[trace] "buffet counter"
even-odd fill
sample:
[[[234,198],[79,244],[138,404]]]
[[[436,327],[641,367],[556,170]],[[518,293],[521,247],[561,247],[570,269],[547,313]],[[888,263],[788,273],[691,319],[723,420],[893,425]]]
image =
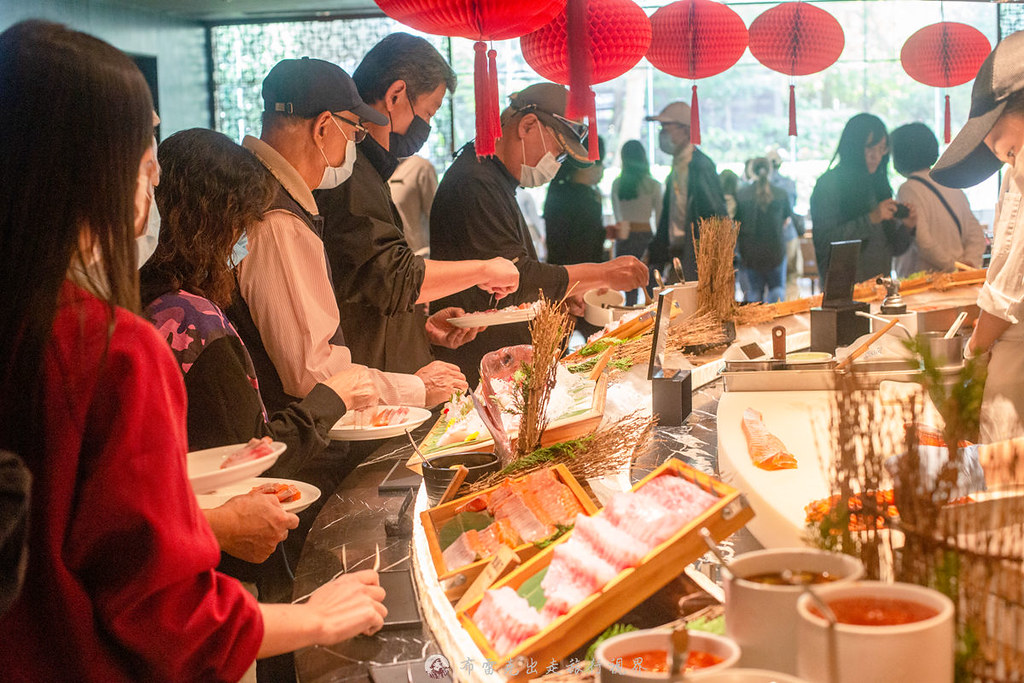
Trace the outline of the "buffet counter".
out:
[[[416,681],[423,676],[421,660],[436,652],[448,655],[456,680],[505,680],[497,675],[488,676],[479,655],[472,656],[475,646],[459,625],[436,580],[418,513],[426,508],[426,498],[421,489],[407,513],[414,523],[413,535],[387,537],[384,521],[397,515],[405,499],[402,492],[381,495],[377,489],[396,463],[405,463],[413,453],[405,437],[384,441],[342,484],[320,512],[306,540],[295,575],[294,599],[300,599],[345,569],[371,568],[379,545],[381,571],[409,571],[416,579],[422,626],[383,631],[372,637],[360,637],[332,646],[308,648],[296,653],[296,670],[301,683],[329,683],[370,680],[370,668],[415,660],[413,666],[420,666]],[[717,475],[717,435],[715,417],[722,392],[722,381],[715,381],[693,392],[693,412],[683,427],[657,427],[654,444],[648,453],[636,460],[629,477],[632,482],[638,481],[672,456],[707,474]],[[692,582],[685,580],[665,588],[628,615],[630,622],[651,627],[677,617],[677,600],[693,588]],[[758,547],[755,540],[743,529],[721,544],[726,554]],[[717,579],[717,565],[709,564],[701,568]],[[414,437],[423,437],[430,425],[430,421],[415,432]],[[476,659],[471,672],[465,663],[465,658]],[[702,582],[714,591],[711,580]]]

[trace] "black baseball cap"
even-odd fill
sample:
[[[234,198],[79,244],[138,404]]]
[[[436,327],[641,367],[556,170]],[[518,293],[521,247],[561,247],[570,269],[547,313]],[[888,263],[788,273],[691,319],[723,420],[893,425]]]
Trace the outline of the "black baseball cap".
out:
[[[995,173],[1003,164],[983,142],[1003,113],[1011,96],[1019,92],[1024,92],[1024,31],[1011,34],[1003,39],[988,56],[980,68],[973,86],[969,119],[940,158],[931,171],[931,177],[944,186],[959,188],[969,187],[979,183]]]
[[[570,157],[576,161],[586,165],[590,164],[588,152],[581,141],[585,136],[587,126],[581,121],[573,121],[565,116],[568,93],[567,89],[563,86],[552,83],[536,83],[510,96],[510,104],[505,116],[515,113],[534,113],[542,123],[554,132],[555,136],[563,146]]]
[[[299,59],[286,59],[279,62],[272,68],[263,81],[262,88],[264,111],[282,113],[311,119],[326,111],[336,112],[351,111],[362,119],[380,125],[388,125],[388,118],[368,105],[361,99],[354,81],[344,70],[331,62],[305,57]]]

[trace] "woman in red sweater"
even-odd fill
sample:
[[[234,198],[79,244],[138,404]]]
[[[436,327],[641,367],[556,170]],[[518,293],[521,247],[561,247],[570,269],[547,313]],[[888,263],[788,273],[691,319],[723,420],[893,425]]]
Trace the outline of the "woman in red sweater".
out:
[[[133,314],[139,304],[134,237],[144,229],[135,194],[154,163],[151,97],[143,77],[128,57],[102,41],[55,24],[31,20],[0,33],[0,322],[0,448],[19,453],[33,475],[28,569],[22,595],[0,619],[0,668],[6,681],[238,680],[255,658],[377,631],[384,620],[383,593],[373,572],[352,573],[322,587],[303,605],[260,605],[235,581],[215,572],[219,549],[189,487],[185,470],[185,391],[170,351],[149,323]]]

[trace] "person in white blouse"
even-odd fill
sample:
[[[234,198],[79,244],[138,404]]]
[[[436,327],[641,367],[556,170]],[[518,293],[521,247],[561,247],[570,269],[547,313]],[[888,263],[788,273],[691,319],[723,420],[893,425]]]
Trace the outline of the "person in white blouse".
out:
[[[1003,181],[996,215],[991,264],[978,300],[981,312],[965,354],[991,354],[981,410],[981,441],[988,443],[1024,436],[1024,230],[1018,230],[1024,208],[1024,86],[1024,32],[1015,32],[1002,40],[983,63],[973,86],[970,118],[933,169],[931,175],[936,181],[951,187],[966,187],[977,184],[997,171],[1005,164],[1011,167]]]
[[[938,158],[938,142],[933,132],[924,123],[911,123],[897,128],[890,133],[890,144],[894,168],[908,180],[898,189],[897,198],[900,203],[916,207],[918,217],[914,239],[910,248],[895,259],[897,272],[901,278],[920,272],[955,272],[957,262],[977,268],[981,266],[986,243],[982,227],[972,212],[966,195],[962,190],[942,186],[930,179],[927,173]]]
[[[611,191],[613,211],[618,231],[615,247],[616,256],[628,255],[640,258],[645,254],[661,215],[662,201],[662,185],[651,176],[647,152],[639,140],[628,140],[620,149],[621,173],[613,182]],[[626,303],[631,306],[637,302],[637,290],[626,293]]]

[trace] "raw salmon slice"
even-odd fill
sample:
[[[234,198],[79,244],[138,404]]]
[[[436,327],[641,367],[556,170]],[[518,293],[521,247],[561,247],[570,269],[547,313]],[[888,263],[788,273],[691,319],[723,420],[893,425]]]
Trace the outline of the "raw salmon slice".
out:
[[[797,461],[794,455],[790,453],[780,439],[769,432],[763,421],[763,415],[750,407],[744,410],[742,421],[742,428],[747,441],[749,454],[755,466],[768,471],[797,468]]]

